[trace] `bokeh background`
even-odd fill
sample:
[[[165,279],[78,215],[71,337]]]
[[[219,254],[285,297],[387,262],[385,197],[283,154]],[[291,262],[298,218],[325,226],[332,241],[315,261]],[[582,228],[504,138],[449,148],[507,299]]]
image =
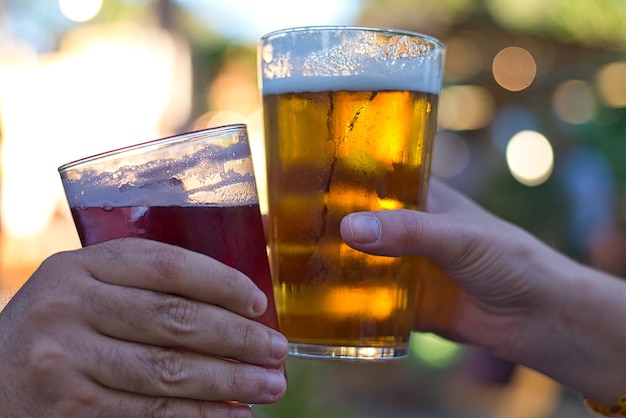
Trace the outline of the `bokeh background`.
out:
[[[256,40],[267,32],[291,26],[328,24],[396,27],[434,35],[446,43],[448,50],[433,168],[434,173],[500,216],[524,227],[549,244],[583,262],[624,277],[626,273],[626,6],[625,0],[317,0],[313,2],[271,0],[0,0],[0,302],[5,302],[50,253],[79,247],[56,169],[63,163],[91,154],[176,133],[234,122],[248,123],[261,187],[264,180],[262,121],[256,71]],[[403,417],[506,418],[589,417],[578,396],[538,373],[494,358],[476,348],[460,346],[430,334],[414,334],[409,359],[380,364],[359,364],[291,359],[288,364],[289,392],[277,405],[254,407],[256,417],[397,418]]]

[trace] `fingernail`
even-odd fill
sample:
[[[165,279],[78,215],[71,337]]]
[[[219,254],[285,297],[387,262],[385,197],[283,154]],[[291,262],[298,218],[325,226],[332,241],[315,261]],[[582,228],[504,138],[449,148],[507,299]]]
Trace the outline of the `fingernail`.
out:
[[[274,334],[271,334],[271,356],[276,360],[282,360],[286,358],[288,354],[289,348],[288,343],[285,338]]]
[[[279,395],[283,393],[286,389],[286,382],[284,376],[275,370],[270,370],[266,375],[265,379],[267,391],[272,395]]]
[[[377,242],[381,236],[381,229],[380,224],[377,218],[368,214],[354,214],[349,216],[350,227],[355,243],[362,244],[368,244]]]
[[[259,315],[263,314],[267,310],[268,300],[266,295],[262,291],[258,290],[253,294],[252,309],[253,313]]]

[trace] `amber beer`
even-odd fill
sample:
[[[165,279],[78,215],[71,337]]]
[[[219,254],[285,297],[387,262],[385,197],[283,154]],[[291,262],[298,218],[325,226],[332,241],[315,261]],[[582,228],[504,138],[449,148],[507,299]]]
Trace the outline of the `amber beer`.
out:
[[[369,255],[350,248],[340,239],[339,226],[342,218],[351,212],[402,208],[424,209],[437,111],[439,79],[420,84],[403,78],[344,76],[308,76],[295,74],[291,65],[288,77],[262,78],[267,168],[270,256],[280,328],[290,341],[293,355],[358,359],[400,357],[406,355],[419,292],[418,279],[429,267],[423,258],[415,256],[395,258]],[[281,53],[279,45],[271,50],[273,57],[261,56],[266,61]]]

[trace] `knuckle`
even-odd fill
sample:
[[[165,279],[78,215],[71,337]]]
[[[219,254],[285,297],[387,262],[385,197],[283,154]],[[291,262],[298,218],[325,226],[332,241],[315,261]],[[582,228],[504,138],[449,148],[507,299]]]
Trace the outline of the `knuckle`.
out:
[[[414,211],[406,210],[402,210],[400,218],[407,233],[412,234],[416,234],[421,232],[422,228],[422,224],[418,220],[416,216]]]
[[[169,280],[176,280],[183,276],[186,268],[187,260],[185,252],[180,247],[160,245],[155,250],[150,252],[147,262],[160,276]]]
[[[178,411],[177,402],[171,398],[163,397],[158,397],[160,398],[155,398],[147,412],[147,416],[151,418],[173,418],[178,416]]]
[[[207,394],[211,400],[226,399],[239,400],[242,396],[246,398],[250,396],[249,392],[255,391],[261,387],[260,384],[254,385],[253,376],[246,372],[247,366],[237,362],[230,362],[219,368],[207,368],[197,383],[202,389],[202,393]]]
[[[92,246],[88,246],[84,252],[83,250],[83,255],[93,260],[101,259],[105,262],[110,263],[116,263],[123,259],[124,250],[122,242],[124,240],[111,240]]]
[[[242,367],[233,367],[227,378],[224,381],[225,389],[230,393],[243,393],[247,381],[246,376]]]
[[[198,418],[215,418],[222,417],[226,418],[232,416],[229,409],[228,405],[211,402],[198,402]]]
[[[407,210],[401,210],[398,218],[400,231],[401,233],[396,237],[400,245],[408,250],[422,234],[423,230],[423,225],[411,211]]]
[[[47,340],[36,343],[31,349],[29,355],[31,380],[32,388],[36,391],[39,401],[51,410],[55,411],[64,417],[82,417],[89,411],[95,410],[99,399],[90,385],[78,384],[74,374],[67,371],[72,369],[71,365],[72,357],[60,344],[55,341]],[[57,382],[52,386],[50,382]]]
[[[75,417],[77,418],[84,417],[88,412],[97,409],[97,399],[93,391],[76,388],[72,391],[67,396],[67,398],[59,402],[56,409],[60,411],[60,416],[71,418]]]
[[[490,242],[481,237],[481,232],[471,228],[462,231],[459,235],[458,242],[462,244],[458,246],[457,252],[452,254],[450,262],[456,262],[457,265],[466,266],[475,266],[480,265],[479,260],[489,252],[483,251],[483,242]]]
[[[246,351],[253,347],[257,347],[262,340],[257,329],[256,323],[252,322],[249,322],[242,328],[240,341],[240,345],[239,349]]]
[[[70,360],[66,350],[56,342],[48,339],[44,339],[35,343],[31,349],[29,360],[33,374],[39,380],[46,380],[53,376],[62,373],[67,368],[67,364]]]
[[[178,337],[186,335],[194,331],[194,319],[197,315],[197,306],[189,300],[179,297],[171,295],[164,295],[155,310],[156,312],[163,320],[162,327],[169,333]]]
[[[166,390],[172,386],[177,386],[185,383],[191,379],[189,368],[185,366],[185,362],[182,355],[175,350],[164,350],[159,351],[149,360],[151,372],[155,383],[161,386]]]
[[[250,354],[253,350],[255,351],[262,345],[263,337],[258,329],[257,323],[250,321],[246,321],[246,323],[236,328],[238,332],[233,335],[232,332],[233,326],[226,328],[222,331],[224,335],[220,336],[226,341],[232,341],[231,351],[233,355],[240,356],[244,354]]]
[[[45,282],[49,287],[49,291],[53,291],[57,288],[51,283],[71,280],[72,276],[76,274],[77,265],[79,267],[81,262],[75,252],[67,252],[60,252],[49,256],[42,262],[33,275],[33,278],[39,281]],[[43,292],[47,295],[51,294],[48,292]],[[62,292],[56,292],[57,294]],[[44,301],[46,298],[42,298]]]
[[[41,268],[56,268],[56,266],[66,266],[71,265],[74,258],[74,253],[69,251],[64,252],[59,252],[51,255],[44,260],[41,264]]]

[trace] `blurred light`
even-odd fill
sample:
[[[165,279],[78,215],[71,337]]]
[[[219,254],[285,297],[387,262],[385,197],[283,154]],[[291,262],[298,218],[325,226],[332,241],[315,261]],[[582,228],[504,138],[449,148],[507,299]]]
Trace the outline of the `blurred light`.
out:
[[[527,0],[523,1],[515,0],[486,0],[485,3],[493,19],[506,29],[513,29],[519,32],[531,32],[540,33],[560,39],[567,39],[584,45],[597,47],[616,46],[621,49],[625,39],[624,24],[626,13],[623,0],[600,0],[596,1],[578,0]]]
[[[594,118],[596,111],[596,103],[592,89],[588,82],[580,80],[568,80],[557,86],[552,98],[552,105],[555,112],[560,119],[568,123],[577,125],[586,123],[590,121]]]
[[[519,40],[521,46],[530,52],[535,62],[537,68],[536,73],[536,77],[545,76],[550,74],[558,63],[556,62],[558,54],[557,53],[558,47],[550,43],[548,43],[538,38],[528,38]]]
[[[178,0],[178,2],[194,10],[196,15],[201,17],[215,30],[226,36],[254,42],[263,35],[271,31],[296,26],[341,24],[345,25],[354,24],[359,15],[361,8],[361,0],[320,0],[303,2],[288,0],[270,0],[260,1],[238,0]]]
[[[495,56],[492,66],[493,75],[497,83],[502,87],[511,91],[520,91],[528,87],[533,81],[536,75],[537,68],[534,58],[526,49],[518,47],[507,47],[502,50]]]
[[[410,342],[410,352],[418,358],[433,367],[442,368],[449,365],[458,358],[462,352],[461,347],[457,344],[430,333],[413,333]]]
[[[483,64],[483,58],[480,49],[476,43],[469,39],[462,37],[455,37],[446,41],[446,72],[448,80],[464,80],[476,76],[482,70]]]
[[[465,170],[469,164],[470,158],[469,148],[466,142],[461,136],[451,132],[439,132],[435,139],[435,145],[433,154],[432,169],[433,173],[444,178],[450,178],[459,174]]]
[[[2,29],[3,23],[0,21],[0,36],[9,35],[9,40],[5,38],[1,43],[2,55],[6,58],[5,51],[7,47],[14,47],[18,43],[39,53],[53,51],[56,47],[56,35],[54,30],[48,26],[40,24],[38,20],[24,16],[17,16],[11,20],[10,34],[6,24]],[[0,20],[2,19],[2,13],[0,10]],[[12,36],[16,39],[10,39]]]
[[[0,120],[3,130],[2,157],[2,193],[1,208],[3,229],[12,236],[31,237],[42,231],[64,199],[60,180],[55,171],[59,165],[88,155],[166,135],[187,118],[190,107],[191,79],[190,59],[186,45],[161,29],[129,25],[83,26],[67,37],[58,54],[44,56],[37,62],[13,62],[0,65]]]
[[[37,115],[38,105],[45,97],[40,97],[36,100],[32,100],[36,91],[38,95],[45,91],[47,83],[44,79],[41,69],[36,63],[27,63],[15,62],[10,64],[0,65],[0,101],[2,105],[0,116],[0,125],[3,131],[2,146],[2,231],[21,237],[33,236],[43,229],[50,222],[59,199],[60,183],[54,176],[56,167],[49,162],[50,153],[54,152],[55,142],[46,136],[47,116]]]
[[[198,117],[191,125],[191,130],[201,130],[207,128],[239,123],[244,123],[245,116],[240,112],[224,110],[226,111],[220,111],[208,112]]]
[[[509,169],[514,178],[524,185],[531,186],[536,186],[542,184],[549,178],[553,171],[554,161],[553,151],[550,143],[544,136],[537,132],[527,130],[518,133],[512,137],[507,146],[506,153],[506,158]]]
[[[219,111],[224,110],[231,110],[243,113],[248,113],[260,107],[260,96],[257,82],[256,63],[246,59],[226,58],[226,63],[213,81],[208,92],[208,108]]]
[[[626,61],[618,61],[606,65],[597,73],[596,81],[598,88],[603,99],[607,106],[617,108],[626,107]]]
[[[85,22],[94,18],[100,11],[102,7],[103,0],[59,0],[59,6],[64,16],[73,21],[78,22]]]
[[[511,137],[518,132],[525,130],[537,130],[537,121],[533,113],[528,109],[522,106],[506,105],[499,109],[490,126],[492,137],[492,142],[495,148],[505,156],[507,146]]]
[[[454,130],[473,130],[485,127],[492,119],[495,107],[494,99],[486,88],[480,86],[470,85],[448,86],[441,91],[438,115],[438,124],[440,128]]]
[[[359,358],[370,359],[374,359],[380,357],[378,348],[373,347],[359,347],[361,348],[357,348]]]
[[[521,29],[527,29],[530,25],[531,27],[538,22],[546,21],[546,11],[547,5],[545,0],[527,0],[523,1],[515,0],[486,0],[486,6],[496,21],[507,27]]]

